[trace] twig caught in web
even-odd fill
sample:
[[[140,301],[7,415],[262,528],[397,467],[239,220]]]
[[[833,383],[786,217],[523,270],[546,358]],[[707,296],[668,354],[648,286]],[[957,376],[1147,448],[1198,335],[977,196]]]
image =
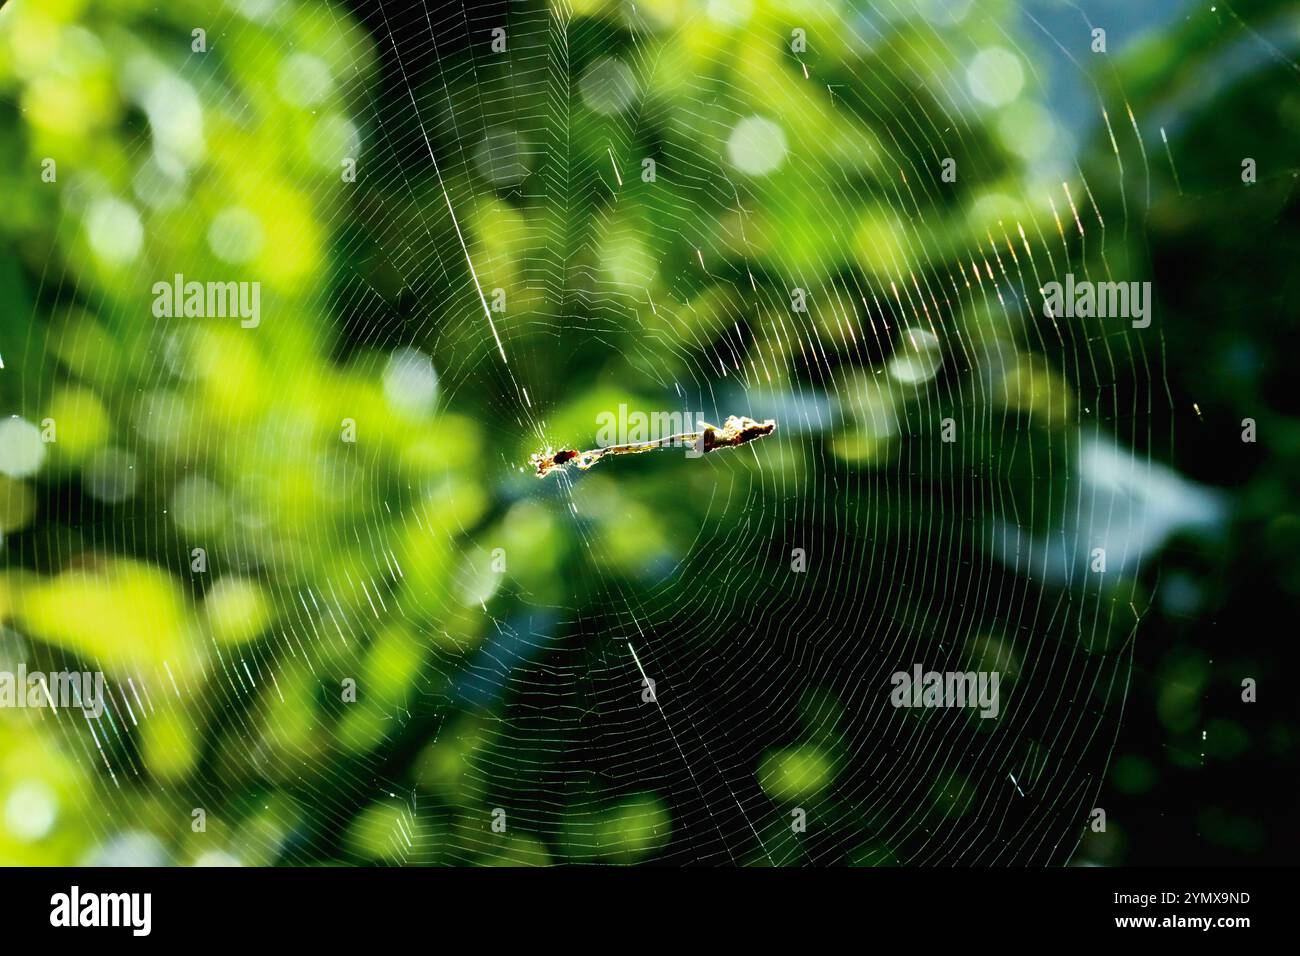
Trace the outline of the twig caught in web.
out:
[[[552,470],[572,464],[583,470],[589,469],[606,456],[639,454],[666,448],[690,447],[699,455],[723,448],[736,447],[769,435],[776,429],[776,422],[771,419],[760,422],[741,416],[729,416],[722,427],[701,423],[700,430],[672,435],[655,440],[614,445],[587,451],[563,450],[532,454],[528,462],[535,467],[537,478],[545,478]]]

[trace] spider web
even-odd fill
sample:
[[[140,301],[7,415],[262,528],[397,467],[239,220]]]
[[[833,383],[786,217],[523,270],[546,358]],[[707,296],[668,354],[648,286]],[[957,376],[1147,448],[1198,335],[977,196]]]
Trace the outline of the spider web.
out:
[[[213,575],[197,579],[169,514],[91,516],[79,536],[92,551],[131,556],[142,542],[176,542],[160,563],[206,601],[225,577],[254,584],[272,610],[266,634],[237,646],[206,638],[194,666],[115,667],[103,718],[60,718],[59,733],[110,795],[96,835],[111,841],[130,795],[145,794],[185,831],[195,806],[229,822],[224,853],[246,861],[539,862],[1062,864],[1071,860],[1096,799],[1119,722],[1142,599],[1135,572],[1152,546],[1140,489],[1151,480],[1152,406],[1163,400],[1159,324],[1044,316],[1042,288],[1053,280],[1131,281],[1151,176],[1139,118],[1108,113],[1091,75],[1088,16],[995,18],[973,4],[937,2],[781,9],[758,3],[369,5],[362,34],[334,12],[319,49],[342,85],[358,178],[316,183],[331,275],[298,302],[267,295],[262,326],[234,334],[276,396],[255,415],[234,401],[183,433],[168,454],[245,508],[212,551]],[[583,448],[621,400],[643,409],[777,420],[773,437],[696,460],[664,452],[536,481],[526,458],[547,446]],[[1000,674],[999,714],[893,706],[890,676],[914,668]],[[172,397],[156,416],[174,414],[204,374],[188,330],[135,327],[143,391]],[[134,739],[160,720],[214,735],[200,773],[162,781]],[[1081,96],[1080,113],[1031,112],[1030,133],[997,134],[998,122],[1064,77]],[[179,72],[238,128],[247,109],[197,56]],[[314,514],[291,490],[303,469],[331,491],[331,511]],[[1074,146],[1096,136],[1113,145],[1107,162],[1081,167]],[[234,13],[212,32],[231,45],[259,26]],[[332,391],[327,410],[303,407],[304,376]],[[337,384],[328,367],[360,370],[375,394]],[[139,286],[175,271],[163,254],[139,269]],[[127,450],[142,465],[164,454],[142,433]],[[29,557],[43,571],[66,566],[65,545]],[[356,441],[337,439],[338,418],[354,421]],[[67,277],[51,276],[55,296],[76,295]],[[337,686],[355,679],[358,701],[340,701]]]

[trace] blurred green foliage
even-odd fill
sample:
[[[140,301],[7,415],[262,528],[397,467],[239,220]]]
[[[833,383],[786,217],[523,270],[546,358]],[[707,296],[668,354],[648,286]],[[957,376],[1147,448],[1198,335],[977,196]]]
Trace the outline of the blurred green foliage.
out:
[[[1289,437],[1239,479],[1239,521],[1265,532],[1288,596],[1295,594],[1294,423],[1259,368],[1279,326],[1204,349],[1242,292],[1249,264],[1225,265],[1252,230],[1279,226],[1291,180],[1265,173],[1244,226],[1234,173],[1196,168],[1188,148],[1288,81],[1278,63],[1214,95],[1174,142],[1183,193],[1171,192],[1155,155],[1144,175],[1117,177],[1107,135],[1085,150],[1085,180],[1056,164],[1075,118],[1053,115],[1011,3],[993,2],[947,26],[903,8],[874,41],[849,6],[719,5],[649,2],[635,30],[619,5],[583,2],[563,26],[543,4],[512,5],[510,57],[484,56],[492,16],[438,10],[436,51],[421,21],[316,3],[17,2],[0,11],[0,324],[7,472],[0,476],[0,657],[55,669],[78,661],[105,671],[119,696],[98,732],[68,715],[0,711],[0,861],[544,863],[684,859],[721,853],[696,832],[708,815],[655,772],[675,742],[637,711],[620,635],[653,632],[664,685],[709,667],[703,708],[750,807],[768,806],[742,862],[844,861],[877,865],[924,858],[924,829],[951,836],[976,825],[1005,760],[1022,760],[1060,700],[1043,700],[1006,731],[965,724],[957,731],[999,753],[984,765],[916,757],[886,781],[863,755],[862,659],[845,650],[844,632],[878,616],[898,631],[867,634],[883,660],[908,635],[944,634],[959,583],[1014,602],[966,598],[952,660],[998,668],[1027,693],[1077,684],[1086,719],[1052,757],[1063,780],[1107,763],[1134,621],[1159,581],[1128,572],[1070,589],[1018,575],[992,558],[985,523],[1011,514],[1028,535],[1059,531],[1077,502],[1070,481],[1079,434],[1103,424],[1127,444],[1181,464],[1148,400],[1161,377],[1225,421],[1251,413]],[[717,467],[661,460],[601,466],[566,492],[538,488],[520,466],[541,443],[585,448],[602,409],[680,407],[679,385],[716,421],[741,410],[738,380],[770,407],[833,406]],[[1232,762],[1264,745],[1244,718],[1196,708],[1208,685],[1236,682],[1157,609],[1152,628],[1174,641],[1145,694],[1162,731],[1120,744],[1108,777],[1118,800],[1149,793],[1162,781],[1168,745],[1204,728],[1214,759]],[[1182,271],[1200,254],[1208,287],[1169,281],[1161,349],[1091,327],[1053,329],[1003,293],[1028,293],[1065,266]],[[1102,92],[1109,116],[1157,114],[1185,49],[1208,57],[1222,37],[1199,21],[1116,62],[1123,84]],[[261,282],[263,320],[255,331],[228,320],[159,322],[152,312],[152,284],[173,276]],[[635,121],[587,78],[614,59],[630,65]],[[458,243],[459,229],[483,290],[504,290],[501,363]],[[784,675],[806,656],[825,660],[760,701],[726,674]],[[790,584],[789,546],[831,541],[807,581]],[[929,451],[946,415],[972,436],[959,457]],[[787,823],[796,804],[826,822],[818,842],[795,840]],[[1052,795],[1034,811],[1058,830],[1087,811]],[[1092,859],[1123,861],[1121,812],[1109,841],[1084,840]],[[1103,211],[1113,229],[1092,247],[1070,222]],[[1201,553],[1185,572],[1199,594],[1225,559]],[[905,712],[891,718],[938,728],[930,744],[942,751],[947,717]],[[1215,799],[1201,825],[1228,834],[1235,807]],[[936,183],[941,145],[960,157],[957,184]],[[801,320],[788,313],[795,284],[819,305]],[[789,50],[791,22],[815,39],[803,58]],[[1200,364],[1254,346],[1241,370]],[[740,533],[749,568],[719,564]],[[1288,287],[1282,250],[1273,251],[1274,289]],[[1194,479],[1232,485],[1221,470],[1191,468]],[[1294,140],[1295,92],[1278,109]],[[1037,641],[1063,645],[1059,673]],[[1288,748],[1293,730],[1278,721],[1273,748]],[[195,54],[191,30],[205,23],[206,51]]]

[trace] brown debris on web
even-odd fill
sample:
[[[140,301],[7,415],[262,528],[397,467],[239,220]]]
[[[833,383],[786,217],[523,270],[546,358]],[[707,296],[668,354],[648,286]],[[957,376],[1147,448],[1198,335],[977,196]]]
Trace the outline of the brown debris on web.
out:
[[[571,463],[576,464],[580,469],[584,470],[591,467],[599,457],[592,459],[592,453],[585,453],[574,450],[562,450],[553,452],[549,451],[545,453],[536,453],[530,456],[529,463],[535,467],[537,478],[544,478],[553,470],[557,468],[564,471],[564,466]]]
[[[699,435],[701,451],[706,453],[718,448],[735,447],[766,436],[772,433],[776,427],[776,421],[768,419],[761,423],[746,417],[729,416],[721,428],[705,424]]]
[[[529,460],[539,478],[544,478],[554,470],[564,470],[570,463],[582,470],[589,469],[606,456],[638,454],[666,448],[690,447],[698,456],[722,448],[736,447],[770,435],[776,428],[776,422],[770,418],[762,422],[742,416],[729,416],[721,427],[702,422],[699,431],[682,433],[651,441],[614,445],[587,451],[563,450],[532,454]]]

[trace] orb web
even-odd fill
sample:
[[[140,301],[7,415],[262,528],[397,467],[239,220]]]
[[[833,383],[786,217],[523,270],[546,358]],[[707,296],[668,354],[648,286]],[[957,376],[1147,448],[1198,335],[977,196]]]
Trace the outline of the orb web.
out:
[[[249,862],[1049,864],[1072,858],[1110,756],[1142,601],[1135,573],[1148,548],[1134,500],[1151,468],[1151,408],[1162,400],[1158,325],[1044,314],[1048,282],[1128,280],[1150,176],[1141,118],[1107,109],[1091,73],[1087,17],[1011,20],[939,0],[918,5],[620,4],[369,5],[355,15],[322,7],[299,36],[249,3],[208,26],[214,49],[266,60],[265,83],[302,108],[282,155],[232,156],[266,121],[252,93],[197,54],[135,65],[145,123],[128,154],[148,179],[114,207],[89,184],[67,201],[60,234],[114,237],[95,257],[122,260],[99,274],[51,253],[42,297],[63,320],[27,350],[64,356],[26,416],[36,421],[71,374],[129,376],[103,486],[52,483],[46,503],[76,513],[55,534],[10,543],[10,564],[27,567],[19,625],[110,675],[104,715],[56,714],[51,728],[100,805],[93,836],[111,850],[128,835],[161,859],[190,861],[204,853]],[[601,417],[622,411],[777,421],[765,440],[701,457],[664,451],[535,479],[527,457],[546,448],[591,448]],[[229,269],[193,278],[263,282],[258,325],[150,315],[148,289],[194,268],[202,245]],[[148,608],[125,643],[74,639],[45,604],[126,591]],[[915,672],[998,674],[996,708],[897,706],[894,677]],[[215,211],[185,195],[206,165],[221,164],[224,198]],[[1079,92],[1077,112],[1050,110],[1039,97],[1060,81]],[[200,111],[206,159],[185,156],[187,110]],[[91,356],[81,311],[94,315],[113,347]],[[200,852],[190,827],[194,807],[215,821]],[[143,798],[155,815],[138,827],[122,815]],[[1079,159],[1090,139],[1108,142],[1103,161]],[[144,219],[142,249],[120,247]]]

